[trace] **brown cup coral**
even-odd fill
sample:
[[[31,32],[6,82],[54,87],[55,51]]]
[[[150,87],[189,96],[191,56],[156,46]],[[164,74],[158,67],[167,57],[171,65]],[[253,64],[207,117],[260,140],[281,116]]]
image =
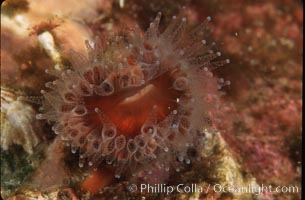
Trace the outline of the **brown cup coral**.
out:
[[[211,128],[211,115],[217,107],[213,99],[218,97],[219,82],[210,71],[215,68],[229,62],[230,60],[212,61],[221,55],[219,52],[214,53],[204,38],[209,18],[195,30],[189,31],[186,27],[186,18],[174,16],[172,22],[163,32],[159,34],[159,25],[161,14],[159,13],[144,35],[131,31],[121,36],[116,36],[103,43],[99,38],[93,43],[86,41],[88,52],[88,58],[76,52],[70,51],[72,68],[62,72],[54,72],[58,79],[45,85],[52,91],[41,91],[46,100],[43,106],[45,113],[37,115],[37,119],[45,119],[56,122],[53,127],[54,132],[61,135],[63,139],[69,141],[74,154],[79,148],[81,168],[87,162],[89,166],[97,166],[103,161],[116,166],[116,177],[120,177],[122,170],[129,166],[135,166],[139,164],[152,163],[167,170],[172,163],[178,171],[180,163],[191,163],[188,153],[190,147],[199,148],[202,143],[202,130]]]

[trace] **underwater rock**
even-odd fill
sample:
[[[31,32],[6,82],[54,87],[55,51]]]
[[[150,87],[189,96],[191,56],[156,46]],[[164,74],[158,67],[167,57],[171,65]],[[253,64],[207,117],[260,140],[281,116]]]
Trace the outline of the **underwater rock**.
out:
[[[26,189],[19,191],[19,193],[14,196],[7,198],[7,200],[32,200],[36,199],[43,200],[67,200],[80,200],[76,195],[74,191],[70,188],[62,188],[60,189],[55,189],[51,191],[42,193],[42,192],[36,190],[32,190]]]
[[[234,185],[241,186],[266,184],[281,185],[294,184],[301,188],[301,128],[302,50],[303,10],[299,2],[271,0],[267,2],[201,0],[187,1],[185,11],[188,26],[177,23],[173,30],[159,47],[141,42],[146,36],[144,32],[159,10],[165,16],[159,21],[160,31],[153,44],[161,37],[167,25],[173,21],[172,16],[176,14],[184,0],[162,2],[155,0],[149,2],[140,0],[89,0],[85,1],[69,0],[58,4],[51,0],[39,1],[7,0],[1,9],[1,85],[22,90],[24,96],[40,95],[40,90],[46,87],[59,87],[43,92],[52,103],[58,105],[53,99],[51,91],[69,91],[69,83],[76,83],[74,93],[83,93],[88,114],[78,122],[73,114],[63,117],[61,112],[51,112],[45,107],[40,113],[49,115],[42,131],[34,126],[33,114],[38,113],[38,106],[32,106],[28,100],[39,102],[42,97],[21,99],[15,90],[3,90],[16,94],[16,98],[6,94],[1,117],[1,198],[6,199],[124,199],[256,199],[300,199],[300,193],[266,193],[258,195],[229,192],[202,192],[159,194],[144,192],[130,192],[130,185],[144,183],[174,185],[182,183],[188,186],[195,184],[205,189],[216,184],[227,186]],[[117,70],[109,80],[116,80],[102,85],[100,93],[114,93],[130,82],[122,72],[132,71],[134,75],[146,77],[154,73],[136,73],[139,63],[151,65],[156,61],[156,49],[162,52],[161,58],[171,55],[169,49],[177,50],[164,66],[169,66],[184,57],[187,52],[177,44],[182,44],[189,33],[188,29],[202,21],[210,14],[213,18],[214,32],[200,43],[208,46],[211,42],[213,55],[227,55],[233,63],[219,69],[215,67],[206,82],[196,87],[195,95],[205,95],[208,87],[218,95],[219,99],[207,98],[207,102],[192,102],[190,98],[183,102],[171,102],[169,110],[162,108],[164,98],[172,100],[176,95],[161,95],[163,99],[155,101],[159,108],[155,120],[157,125],[139,131],[154,135],[144,140],[156,156],[144,164],[134,163],[133,144],[133,128],[143,124],[146,116],[137,121],[130,120],[131,126],[120,124],[125,119],[139,119],[133,115],[122,116],[122,107],[110,106],[113,100],[105,101],[107,96],[97,95],[86,96],[98,83],[103,65],[85,75],[95,63],[94,59],[86,58],[88,62],[84,64],[81,55],[86,55],[88,49],[100,63],[125,67],[129,70]],[[114,122],[117,132],[127,132],[115,142],[99,140],[108,147],[100,151],[90,150],[87,145],[80,145],[84,138],[66,142],[65,132],[61,131],[62,126],[77,129],[87,137],[91,131],[83,129],[87,121],[109,125],[104,113],[96,108],[110,108],[106,113]],[[153,100],[160,95],[152,95],[149,99],[141,99],[152,91],[174,91],[192,83],[197,79],[184,79],[184,74],[177,74],[182,76],[171,88],[158,86],[132,89],[136,95],[127,96],[128,102],[140,99],[131,111],[138,109],[147,114],[146,103]],[[165,128],[160,131],[160,121],[168,117],[168,113],[159,111],[167,111],[175,115],[185,114],[186,120],[181,117],[177,133],[181,136],[174,139],[165,134]],[[114,161],[126,156],[119,152],[113,157],[108,153],[123,145],[132,158],[121,173],[114,173],[119,168]],[[192,108],[190,112],[181,113],[176,107],[186,103]],[[223,52],[216,53],[210,39],[217,41]],[[124,60],[127,50],[115,51],[122,46],[134,51]],[[197,45],[185,42],[189,45],[188,51],[198,52]],[[201,111],[207,112],[204,119],[191,115]],[[68,56],[70,48],[76,52],[76,62]],[[128,33],[136,32],[137,37],[130,40]],[[191,135],[186,134],[190,124],[194,129]],[[227,109],[222,109],[223,102],[231,102]],[[74,100],[68,103],[80,105],[84,102]],[[44,139],[35,140],[35,135],[40,133]],[[80,80],[92,83],[86,88]],[[158,83],[153,75],[149,83]],[[198,109],[209,101],[207,109]],[[150,28],[150,34],[155,34],[156,28]],[[185,93],[186,90],[177,90],[177,94]],[[92,162],[101,159],[102,165]],[[187,74],[201,75],[185,70]],[[72,113],[82,112],[78,107]],[[109,38],[112,43],[108,44],[105,38]],[[144,155],[153,155],[145,150]],[[130,47],[126,43],[137,44]],[[113,34],[122,36],[116,39]],[[183,18],[173,16],[174,20]],[[208,65],[216,61],[211,59]],[[104,47],[99,50],[99,43]],[[57,123],[50,123],[54,118]],[[2,144],[2,136],[6,138]],[[43,140],[43,144],[35,145]],[[176,37],[181,32],[183,36]]]

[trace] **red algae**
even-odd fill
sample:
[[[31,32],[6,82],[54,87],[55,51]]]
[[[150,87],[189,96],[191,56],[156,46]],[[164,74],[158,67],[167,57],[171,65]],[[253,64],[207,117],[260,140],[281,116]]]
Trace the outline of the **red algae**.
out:
[[[174,16],[172,22],[161,34],[158,29],[161,16],[160,12],[143,36],[135,31],[130,31],[120,36],[115,36],[108,39],[102,44],[99,38],[94,41],[86,41],[88,52],[88,57],[71,50],[70,54],[71,68],[61,72],[55,71],[51,72],[59,79],[46,84],[50,91],[41,91],[46,100],[43,106],[45,113],[37,115],[37,119],[45,119],[55,122],[53,129],[56,134],[60,134],[62,138],[70,144],[73,154],[79,150],[80,156],[79,166],[83,167],[85,163],[96,168],[102,163],[112,164],[116,169],[115,175],[118,179],[124,171],[145,164],[152,164],[159,168],[168,169],[172,166],[179,172],[183,163],[190,164],[192,159],[188,154],[188,148],[200,149],[204,142],[203,130],[213,131],[212,123],[214,119],[212,115],[220,106],[215,103],[220,96],[219,89],[231,83],[219,80],[213,76],[212,70],[229,62],[229,60],[216,60],[222,53],[213,51],[214,43],[209,44],[206,40],[207,24],[211,19],[210,17],[202,24],[193,30],[188,30],[186,23],[187,19],[182,16]]]
[[[235,64],[218,71],[219,76],[229,76],[232,81],[229,94],[236,108],[228,111],[223,111],[224,116],[221,123],[223,136],[232,150],[241,158],[243,167],[255,177],[258,183],[282,185],[294,183],[299,184],[301,158],[301,146],[297,142],[302,136],[302,117],[301,113],[302,105],[302,81],[302,60],[303,38],[302,34],[303,24],[302,14],[303,10],[300,1],[271,1],[262,4],[258,2],[246,4],[237,0],[233,7],[230,3],[223,3],[226,12],[222,13],[222,9],[218,7],[218,3],[214,2],[215,9],[214,24],[216,28],[214,35],[225,43],[223,50],[232,58]],[[228,21],[226,16],[233,16],[241,22],[240,27],[236,26],[236,21]],[[206,5],[203,1],[202,8]],[[230,25],[233,29],[227,29]]]

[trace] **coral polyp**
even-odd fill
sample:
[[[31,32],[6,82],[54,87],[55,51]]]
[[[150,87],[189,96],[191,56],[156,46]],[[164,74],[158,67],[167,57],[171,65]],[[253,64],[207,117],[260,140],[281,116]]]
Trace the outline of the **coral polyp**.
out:
[[[171,164],[179,171],[179,163],[190,163],[191,159],[187,152],[190,147],[199,148],[203,143],[202,133],[204,129],[211,129],[212,114],[217,107],[214,100],[219,97],[219,83],[211,71],[216,67],[226,64],[229,60],[214,60],[222,54],[212,51],[212,45],[207,44],[205,36],[207,25],[210,17],[202,24],[194,30],[188,30],[185,16],[174,16],[170,25],[160,34],[159,29],[161,13],[159,13],[146,32],[128,31],[124,35],[111,37],[106,41],[99,38],[92,42],[86,41],[88,56],[70,50],[70,59],[72,67],[63,72],[51,71],[58,79],[45,85],[51,90],[41,92],[46,99],[43,106],[45,112],[36,116],[40,119],[45,119],[55,122],[53,129],[55,133],[60,135],[71,144],[72,152],[80,152],[79,166],[89,165],[97,167],[100,163],[105,162],[116,166],[116,176],[119,177],[123,170],[132,164],[136,165],[150,163],[155,160],[154,164],[167,169]]]

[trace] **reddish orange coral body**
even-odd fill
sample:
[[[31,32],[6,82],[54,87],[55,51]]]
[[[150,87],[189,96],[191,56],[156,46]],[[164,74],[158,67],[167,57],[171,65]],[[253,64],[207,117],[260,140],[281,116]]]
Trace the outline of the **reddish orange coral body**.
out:
[[[140,133],[140,130],[142,126],[148,118],[155,104],[157,107],[155,119],[159,122],[166,118],[167,115],[177,107],[176,100],[181,94],[172,88],[172,79],[168,73],[167,73],[143,86],[128,90],[122,91],[110,96],[106,97],[96,95],[85,97],[84,101],[88,110],[93,110],[98,107],[115,125],[119,134],[123,134],[129,137],[133,137]],[[93,123],[93,126],[97,127],[101,126],[101,120],[97,113],[92,112],[87,118],[89,122]]]
[[[108,185],[112,182],[114,178],[113,174],[114,173],[107,170],[103,170],[95,171],[91,170],[91,175],[87,177],[86,178],[83,183],[82,182],[81,188],[83,191],[90,192],[94,194],[98,193],[100,189],[101,189]]]

